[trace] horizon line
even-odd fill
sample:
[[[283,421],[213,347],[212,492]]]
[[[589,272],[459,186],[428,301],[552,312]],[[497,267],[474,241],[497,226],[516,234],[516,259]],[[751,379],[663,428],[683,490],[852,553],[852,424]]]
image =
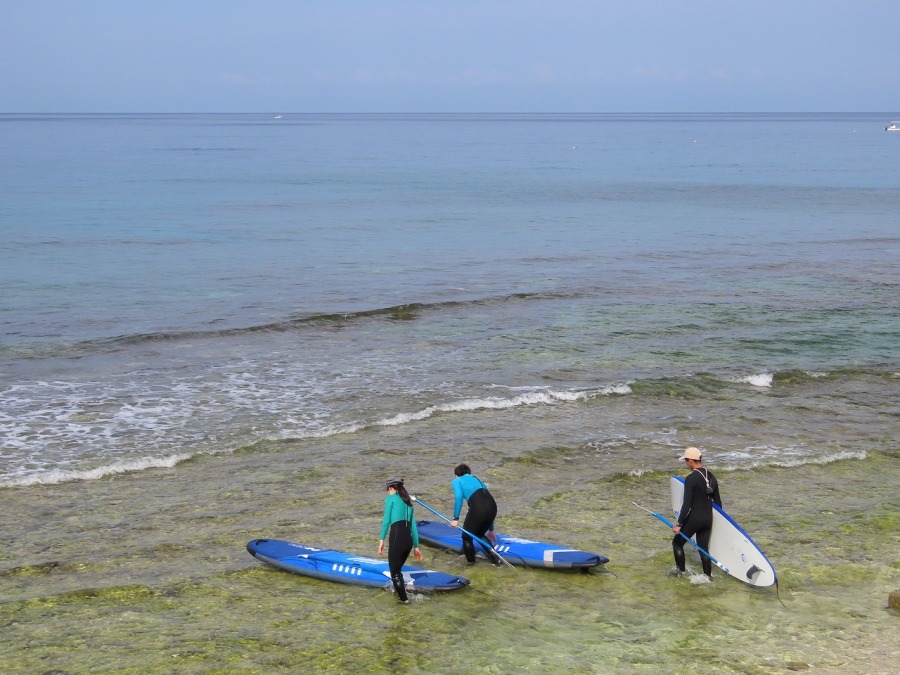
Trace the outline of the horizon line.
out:
[[[92,111],[0,111],[0,115],[213,115],[217,114],[232,115],[412,115],[741,115],[774,115],[778,114],[793,115],[875,114],[900,115],[899,111],[859,110],[681,110],[677,111],[665,110],[641,111],[637,110],[623,111],[429,111],[281,111],[277,110],[221,111],[172,110],[166,111],[127,111],[96,110]]]

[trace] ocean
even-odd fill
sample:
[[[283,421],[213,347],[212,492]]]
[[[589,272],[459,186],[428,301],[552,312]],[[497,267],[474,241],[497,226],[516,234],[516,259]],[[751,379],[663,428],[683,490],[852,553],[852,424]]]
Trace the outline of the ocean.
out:
[[[900,654],[897,612],[887,608],[888,594],[900,589],[900,403],[900,135],[883,132],[890,114],[274,114],[0,115],[0,521],[7,543],[0,553],[0,669],[10,672],[291,672],[305,666],[332,672],[659,672],[764,673],[798,670],[852,673],[893,672]],[[399,606],[391,594],[309,580],[265,567],[244,551],[250,538],[274,537],[374,556],[386,478],[399,474],[428,504],[450,510],[452,468],[464,460],[489,484],[499,503],[498,531],[602,553],[611,563],[594,574],[466,567],[458,557],[427,548],[425,566],[470,577],[472,588]],[[632,503],[663,511],[682,448],[702,447],[706,464],[719,478],[725,509],[751,533],[780,574],[779,588],[753,589],[731,578],[671,578],[671,532]]]

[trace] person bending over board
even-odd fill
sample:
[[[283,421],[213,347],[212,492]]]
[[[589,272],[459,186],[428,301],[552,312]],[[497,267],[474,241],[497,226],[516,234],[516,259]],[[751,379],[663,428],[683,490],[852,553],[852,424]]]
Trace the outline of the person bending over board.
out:
[[[497,513],[497,504],[483,482],[472,474],[468,464],[460,464],[453,470],[456,476],[451,485],[455,499],[451,526],[455,528],[459,526],[459,520],[464,500],[468,503],[468,510],[463,528],[467,531],[462,533],[463,552],[469,564],[475,564],[475,551],[473,538],[467,532],[481,539],[487,538],[491,543],[495,543],[494,523]],[[496,555],[482,544],[482,547],[496,565],[502,564]]]
[[[401,603],[409,604],[402,572],[402,568],[412,551],[416,560],[422,560],[424,556],[419,548],[419,538],[411,499],[406,489],[402,478],[391,478],[385,482],[387,493],[384,504],[384,514],[378,550],[378,556],[384,556],[385,538],[389,539],[388,559],[391,581]]]
[[[680,534],[690,537],[695,536],[697,545],[708,551],[712,531],[713,517],[712,501],[722,507],[718,484],[714,475],[703,466],[701,451],[695,447],[688,447],[681,457],[692,472],[686,477],[684,485],[684,498],[677,522],[672,529],[675,533],[672,543],[676,567],[681,574],[685,572],[685,559],[684,546],[686,541]],[[706,556],[701,556],[703,573],[711,578],[712,563]]]

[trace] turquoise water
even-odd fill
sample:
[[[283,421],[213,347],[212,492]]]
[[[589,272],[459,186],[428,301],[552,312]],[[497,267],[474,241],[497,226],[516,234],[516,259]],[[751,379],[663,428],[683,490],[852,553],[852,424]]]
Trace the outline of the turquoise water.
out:
[[[0,163],[0,522],[9,542],[0,555],[0,665],[11,672],[291,672],[301,665],[332,671],[478,672],[658,672],[661,662],[677,672],[889,672],[898,655],[897,616],[886,609],[888,593],[899,588],[897,478],[900,149],[878,114],[838,115],[344,115],[210,115],[0,116],[5,151]],[[243,550],[247,540],[269,536],[374,555],[384,475],[403,475],[428,504],[449,509],[452,466],[467,460],[498,494],[500,531],[596,551],[610,558],[609,571],[588,575],[465,567],[453,556],[429,550],[427,566],[470,575],[472,588],[399,608],[389,593],[329,585],[267,569]],[[706,585],[665,576],[672,563],[667,530],[631,502],[664,511],[679,450],[700,445],[721,482],[725,507],[760,543],[782,578],[778,594],[721,577]]]

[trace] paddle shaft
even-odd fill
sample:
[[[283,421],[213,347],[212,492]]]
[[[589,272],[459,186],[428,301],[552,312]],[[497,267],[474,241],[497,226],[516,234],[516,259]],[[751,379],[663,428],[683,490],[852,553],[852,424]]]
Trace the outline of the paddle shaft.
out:
[[[458,525],[458,529],[469,536],[480,544],[484,548],[508,566],[514,569],[514,566],[499,554],[490,543],[466,530],[462,527]],[[452,524],[452,520],[423,502],[414,495],[411,499],[447,522]]]
[[[679,531],[678,534],[691,544],[699,552],[704,555],[713,563],[723,571],[728,574],[730,574],[729,570],[707,551],[701,547],[691,538]],[[674,528],[674,524],[660,514],[645,508],[634,502],[633,503],[634,505],[646,511],[664,523],[670,528]]]

